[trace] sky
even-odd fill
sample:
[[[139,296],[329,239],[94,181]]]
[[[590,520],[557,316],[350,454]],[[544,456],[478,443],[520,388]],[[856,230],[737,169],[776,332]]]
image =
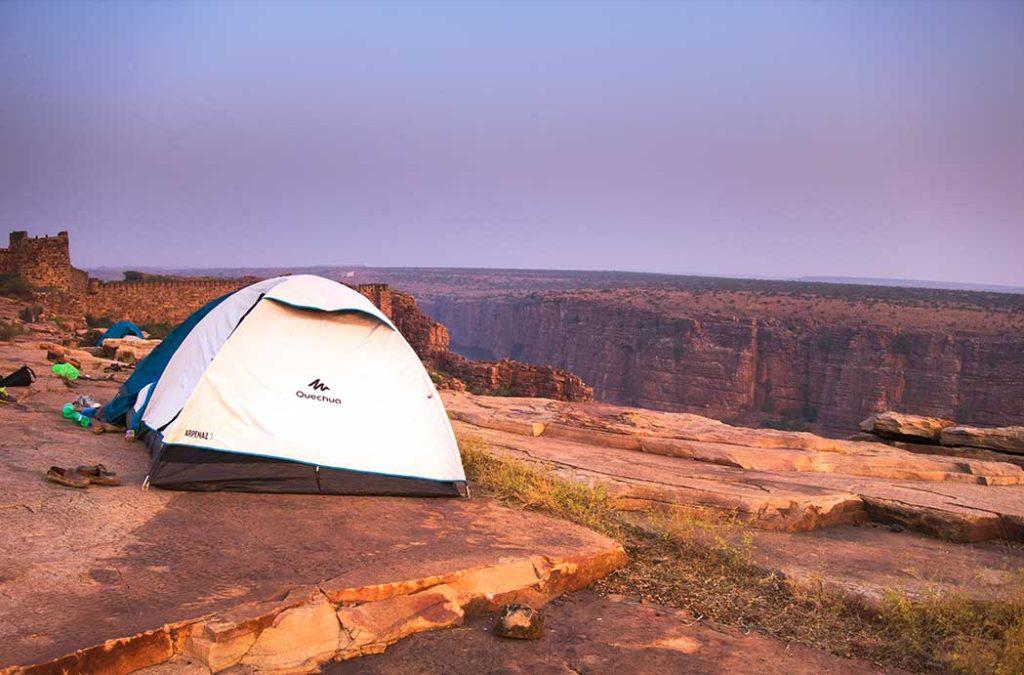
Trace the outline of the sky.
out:
[[[680,3],[529,2],[225,3],[22,3],[0,2],[0,226],[42,234],[70,230],[74,264],[181,267],[342,265],[602,269],[751,277],[858,276],[1024,285],[1024,2],[754,2]]]

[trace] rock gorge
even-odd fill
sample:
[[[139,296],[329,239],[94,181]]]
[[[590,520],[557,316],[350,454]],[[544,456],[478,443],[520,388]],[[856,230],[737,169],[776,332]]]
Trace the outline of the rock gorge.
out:
[[[365,284],[356,288],[389,316],[442,387],[492,394],[550,398],[567,401],[588,401],[594,398],[594,390],[575,374],[546,365],[533,365],[504,358],[497,361],[471,360],[450,350],[450,337],[447,328],[422,312],[412,295],[389,287],[385,284]]]
[[[918,303],[821,297],[804,293],[780,293],[756,298],[742,293],[697,294],[618,290],[553,291],[513,295],[420,293],[420,302],[428,313],[450,329],[455,350],[479,358],[510,358],[568,369],[594,387],[597,400],[662,410],[690,412],[738,423],[766,423],[836,434],[852,434],[861,420],[874,412],[891,409],[993,426],[1024,423],[1024,334],[1019,325],[1024,315],[1013,306],[994,311],[934,300]]]

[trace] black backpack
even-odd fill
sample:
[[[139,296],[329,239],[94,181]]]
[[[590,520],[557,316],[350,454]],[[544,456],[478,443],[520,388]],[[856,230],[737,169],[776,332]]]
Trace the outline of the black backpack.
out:
[[[26,387],[31,385],[35,381],[36,376],[32,369],[25,364],[9,375],[0,379],[0,387]]]

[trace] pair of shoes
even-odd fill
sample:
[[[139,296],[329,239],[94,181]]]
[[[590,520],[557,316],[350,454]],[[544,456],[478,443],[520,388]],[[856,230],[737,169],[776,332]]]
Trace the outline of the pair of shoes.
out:
[[[115,472],[108,471],[106,467],[100,463],[96,465],[78,466],[75,472],[88,478],[91,484],[106,486],[117,486],[121,485],[121,480]]]
[[[121,479],[113,472],[108,471],[104,465],[99,464],[88,466],[79,466],[74,471],[56,466],[51,466],[46,475],[47,480],[70,487],[79,488],[85,488],[92,484],[104,486],[116,486],[121,485]]]

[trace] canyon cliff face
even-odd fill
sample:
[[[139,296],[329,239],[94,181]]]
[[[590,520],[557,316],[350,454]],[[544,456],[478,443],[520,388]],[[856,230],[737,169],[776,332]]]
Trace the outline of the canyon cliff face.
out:
[[[733,422],[756,423],[769,419],[838,434],[855,432],[858,422],[873,412],[894,409],[985,425],[1024,424],[1024,335],[1018,331],[964,331],[913,328],[913,312],[896,312],[890,325],[868,323],[853,306],[849,317],[826,322],[817,317],[772,310],[770,300],[757,312],[680,306],[645,308],[642,302],[600,297],[600,293],[536,293],[517,297],[457,297],[438,295],[420,301],[428,313],[449,328],[457,351],[550,364],[573,371],[594,387],[596,399],[662,410],[691,412]],[[864,305],[860,313],[864,318],[880,311]]]
[[[450,340],[447,328],[422,312],[412,295],[391,288],[384,284],[368,284],[356,287],[390,318],[443,388],[466,389],[478,393],[548,398],[566,401],[588,401],[594,398],[594,390],[575,374],[546,365],[534,365],[507,359],[492,361],[471,360],[450,351]]]

